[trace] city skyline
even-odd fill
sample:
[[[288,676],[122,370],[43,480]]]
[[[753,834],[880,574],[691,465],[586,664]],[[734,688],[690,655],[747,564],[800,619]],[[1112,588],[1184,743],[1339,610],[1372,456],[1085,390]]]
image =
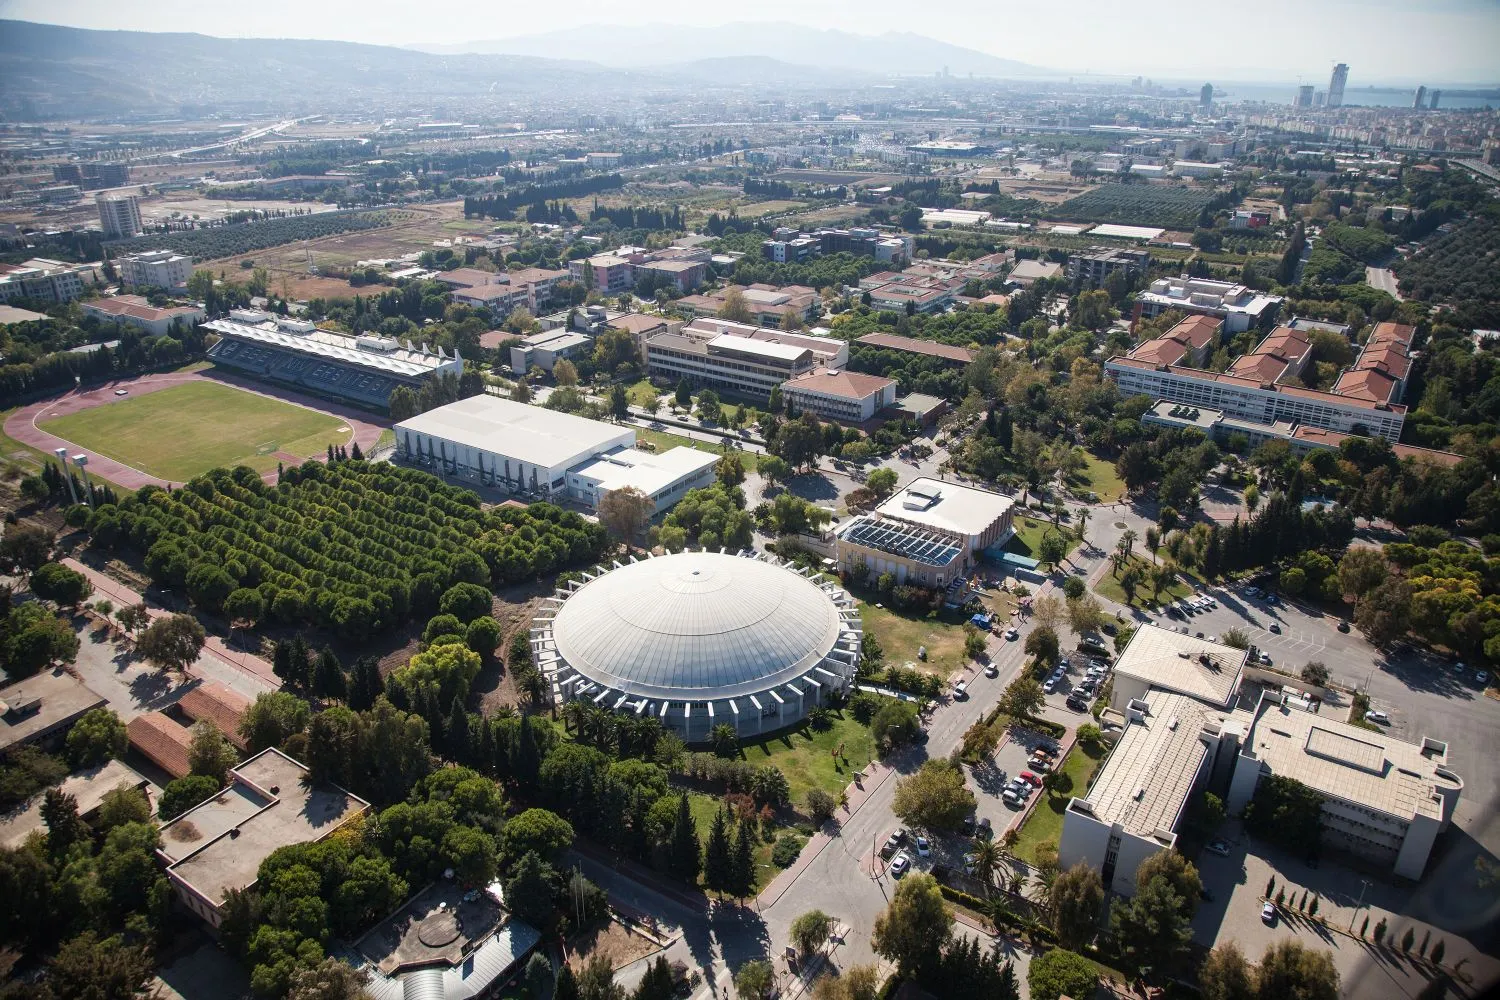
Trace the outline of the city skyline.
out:
[[[1302,3],[1274,0],[1263,15],[1300,25],[1282,43],[1236,57],[1199,47],[1160,57],[1155,35],[1159,25],[1151,18],[1122,18],[1102,0],[1083,0],[1086,10],[1031,10],[1017,19],[1002,5],[982,5],[972,0],[948,0],[940,14],[912,23],[909,10],[889,0],[874,0],[862,13],[856,33],[871,36],[907,32],[1074,76],[1147,76],[1269,83],[1317,80],[1323,86],[1336,62],[1352,64],[1351,87],[1414,84],[1478,85],[1499,83],[1492,54],[1500,43],[1500,19],[1494,4],[1480,0],[1446,0],[1418,8],[1390,1],[1363,5],[1353,20],[1344,5],[1324,0]],[[846,13],[833,4],[770,0],[736,18],[676,0],[635,13],[591,0],[578,4],[573,22],[560,28],[551,10],[524,7],[509,11],[492,27],[466,20],[464,32],[442,30],[420,9],[358,5],[343,0],[312,6],[269,0],[253,9],[172,0],[108,4],[95,0],[3,0],[0,16],[102,30],[183,31],[226,37],[310,38],[402,46],[461,46],[576,30],[582,37],[599,28],[665,25],[687,29],[745,23],[787,22],[808,28],[850,30]],[[1209,36],[1235,31],[1243,11],[1224,2],[1195,8],[1197,27]],[[673,52],[637,60],[642,67],[702,58],[704,53]],[[607,61],[585,47],[570,58]]]

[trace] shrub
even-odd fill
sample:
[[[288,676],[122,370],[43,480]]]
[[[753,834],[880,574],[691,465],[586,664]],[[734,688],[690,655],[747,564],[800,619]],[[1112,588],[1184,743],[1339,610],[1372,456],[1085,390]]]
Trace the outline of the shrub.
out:
[[[772,853],[772,862],[780,868],[787,868],[795,862],[806,842],[802,837],[792,833],[783,833],[775,843]]]

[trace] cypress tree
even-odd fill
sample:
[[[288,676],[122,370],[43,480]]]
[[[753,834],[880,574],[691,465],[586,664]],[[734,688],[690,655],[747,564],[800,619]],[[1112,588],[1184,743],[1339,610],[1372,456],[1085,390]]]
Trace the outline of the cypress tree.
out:
[[[725,814],[722,807],[716,813],[704,848],[703,869],[704,883],[706,887],[722,893],[732,891],[734,877],[731,846]]]
[[[312,671],[312,690],[320,697],[340,700],[347,696],[347,683],[340,662],[330,646],[325,645],[319,653]]]
[[[382,692],[383,687],[379,671],[378,661],[373,657],[368,656],[357,659],[352,674],[348,699],[349,707],[357,711],[365,711],[371,708]]]
[[[444,728],[443,742],[449,758],[460,763],[467,764],[471,758],[471,734],[468,715],[460,698],[454,697]]]
[[[580,996],[576,978],[569,965],[565,961],[561,967],[553,988],[553,1000],[580,1000]]]
[[[285,684],[289,684],[293,681],[292,668],[292,649],[290,643],[283,641],[276,643],[273,656],[273,672]]]
[[[514,749],[510,761],[512,777],[521,792],[528,794],[535,790],[541,757],[531,717],[523,716],[520,721]]]
[[[669,865],[672,871],[688,883],[695,883],[702,865],[701,850],[695,822],[691,814],[687,794],[679,796],[678,813],[672,829],[669,851]]]
[[[478,750],[480,769],[486,776],[494,777],[496,773],[496,745],[493,726],[486,720],[482,720],[480,728],[480,744]]]
[[[1000,410],[998,432],[996,436],[997,443],[1007,452],[1012,451],[1013,443],[1013,428],[1011,416],[1008,407]]]
[[[755,881],[755,872],[753,846],[751,842],[748,821],[741,821],[738,825],[736,838],[731,858],[731,870],[732,894],[742,900],[753,893]]]

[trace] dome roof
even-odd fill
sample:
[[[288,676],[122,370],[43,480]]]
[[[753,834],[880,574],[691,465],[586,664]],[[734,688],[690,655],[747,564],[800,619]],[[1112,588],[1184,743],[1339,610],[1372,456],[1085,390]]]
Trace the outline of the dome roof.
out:
[[[565,599],[552,624],[552,635],[561,658],[580,674],[604,686],[633,696],[664,700],[709,700],[754,694],[796,679],[820,663],[838,641],[842,627],[838,606],[825,590],[789,568],[749,557],[708,552],[687,552],[640,561],[612,570],[584,585]]]

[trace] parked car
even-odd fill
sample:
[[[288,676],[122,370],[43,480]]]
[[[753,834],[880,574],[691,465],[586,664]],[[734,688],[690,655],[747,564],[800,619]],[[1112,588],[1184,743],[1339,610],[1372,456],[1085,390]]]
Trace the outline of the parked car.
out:
[[[1273,665],[1273,660],[1271,656],[1262,650],[1258,655],[1258,659],[1261,664],[1267,666]]]
[[[1002,793],[1001,798],[1007,804],[1019,808],[1025,801],[1015,788],[1011,787],[1007,787]]]
[[[894,832],[882,846],[880,853],[882,858],[889,858],[896,853],[900,846],[900,840]]]
[[[961,681],[955,685],[953,692],[953,698],[956,700],[966,700],[968,696],[967,687],[965,682]]]
[[[976,818],[972,815],[964,817],[961,828],[963,836],[971,837],[975,834],[976,826]]]
[[[1274,926],[1276,922],[1277,914],[1276,908],[1273,902],[1268,901],[1263,906],[1261,910],[1261,918],[1263,922],[1269,926]]]
[[[1387,726],[1391,725],[1391,720],[1389,716],[1385,711],[1377,710],[1369,710],[1363,715],[1366,722],[1378,725]]]
[[[923,835],[918,835],[915,839],[916,850],[919,856],[924,857],[930,856],[931,852],[931,846],[929,840]]]
[[[1076,711],[1082,712],[1087,710],[1088,706],[1087,702],[1079,698],[1075,695],[1070,695],[1066,701],[1067,707]]]
[[[1344,633],[1350,633],[1350,625],[1348,621],[1340,620],[1337,625],[1337,631]]]
[[[998,676],[998,667],[992,662],[985,664],[984,673],[986,677],[993,678]]]
[[[965,873],[971,876],[975,874],[976,867],[977,855],[973,853],[966,853],[963,858]]]
[[[1018,777],[1019,779],[1028,783],[1036,787],[1040,787],[1043,783],[1042,778],[1030,771],[1022,771]]]
[[[1276,634],[1280,634],[1282,630],[1280,625],[1275,622],[1271,622],[1268,627],[1269,631]]]
[[[1050,771],[1053,767],[1053,761],[1048,758],[1039,756],[1034,756],[1028,760],[1028,766],[1034,770],[1043,771]]]
[[[128,390],[122,388],[114,391],[114,396],[123,396],[128,395]]]
[[[991,821],[988,817],[980,818],[976,834],[979,838],[987,840],[993,838],[993,831]]]
[[[910,858],[903,852],[895,857],[890,866],[890,872],[892,876],[899,879],[907,872],[910,866]]]
[[[1484,685],[1488,685],[1491,676],[1487,670],[1478,670],[1475,675],[1475,682]]]
[[[1230,851],[1228,842],[1222,839],[1216,839],[1206,844],[1206,849],[1210,852],[1217,855],[1227,857]]]

